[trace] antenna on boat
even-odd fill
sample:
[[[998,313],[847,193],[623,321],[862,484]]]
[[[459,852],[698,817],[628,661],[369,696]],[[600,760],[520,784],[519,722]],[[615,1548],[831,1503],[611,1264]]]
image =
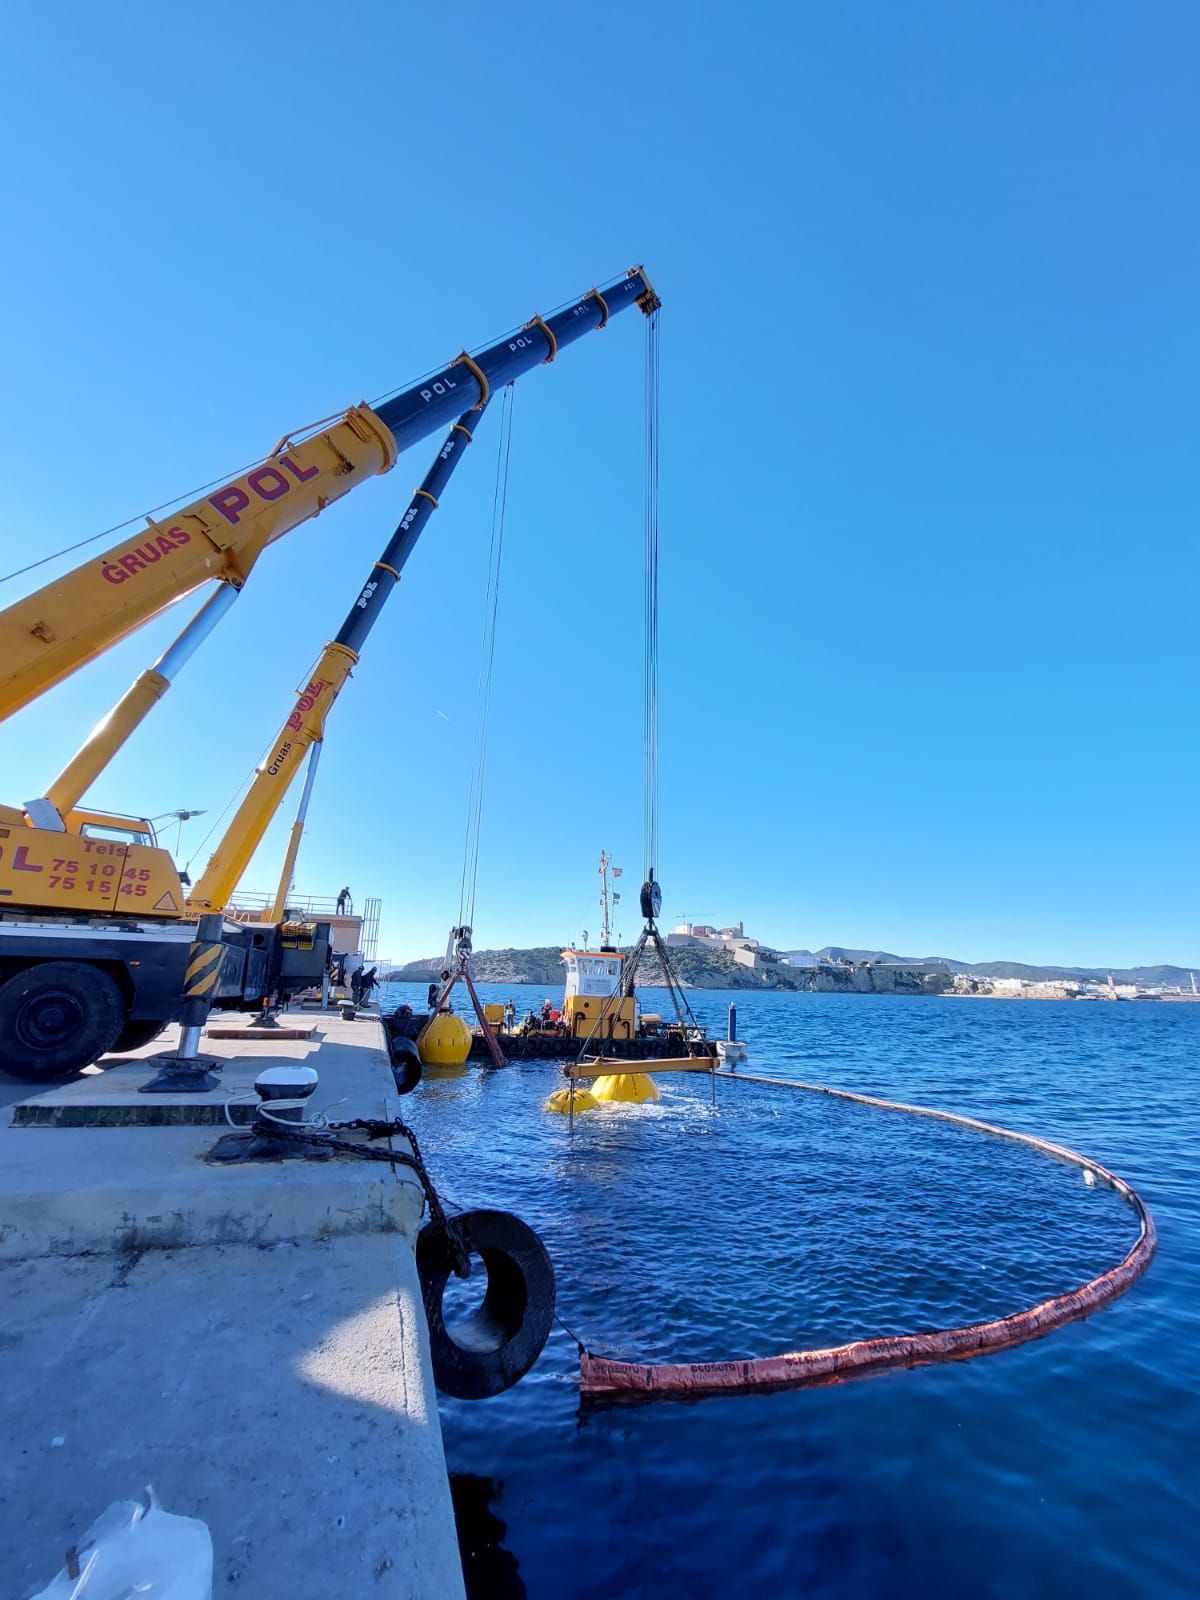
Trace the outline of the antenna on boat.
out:
[[[613,949],[612,936],[612,909],[620,900],[620,894],[610,888],[610,874],[613,880],[622,876],[623,868],[611,865],[611,857],[602,849],[598,871],[602,885],[600,903],[602,914],[601,950],[606,951]]]

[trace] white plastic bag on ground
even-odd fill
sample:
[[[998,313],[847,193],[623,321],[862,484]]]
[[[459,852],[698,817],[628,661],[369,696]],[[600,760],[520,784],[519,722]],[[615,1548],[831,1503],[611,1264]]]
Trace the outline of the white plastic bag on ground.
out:
[[[62,1571],[31,1600],[142,1600],[211,1600],[213,1560],[211,1536],[205,1522],[163,1511],[152,1489],[147,1489],[147,1503],[128,1501],[114,1503],[100,1516],[70,1553]]]

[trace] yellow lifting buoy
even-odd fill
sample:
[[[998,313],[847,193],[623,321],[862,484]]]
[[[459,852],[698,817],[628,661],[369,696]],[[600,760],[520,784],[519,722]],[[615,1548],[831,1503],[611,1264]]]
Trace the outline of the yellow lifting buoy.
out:
[[[552,1092],[544,1103],[543,1109],[550,1112],[568,1115],[571,1111],[571,1096],[569,1088],[561,1088]],[[574,1096],[574,1105],[573,1109],[575,1114],[597,1108],[599,1103],[593,1093],[588,1088],[576,1088]]]
[[[653,1078],[647,1074],[634,1072],[607,1075],[593,1081],[592,1092],[597,1102],[640,1104],[660,1101],[661,1097],[659,1089]]]
[[[422,1063],[428,1067],[458,1067],[466,1063],[472,1044],[472,1033],[464,1019],[454,1013],[446,1012],[434,1016],[418,1037],[417,1043]]]

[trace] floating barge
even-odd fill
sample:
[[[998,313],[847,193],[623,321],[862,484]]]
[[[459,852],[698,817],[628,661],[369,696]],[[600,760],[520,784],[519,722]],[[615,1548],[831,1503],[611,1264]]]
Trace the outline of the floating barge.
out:
[[[695,1056],[717,1057],[717,1049],[703,1029],[677,1017],[670,1019],[640,1010],[630,980],[622,993],[623,963],[620,952],[606,942],[598,949],[564,949],[561,956],[566,970],[562,1010],[529,1013],[519,1027],[506,1022],[504,1006],[493,1002],[482,1008],[493,1036],[507,1060],[574,1060],[583,1052],[602,1052],[605,1058],[638,1061]],[[431,1020],[432,1013],[404,1007],[382,1018],[394,1062],[400,1063],[392,1041],[404,1039],[416,1042]],[[467,1060],[491,1058],[491,1048],[481,1028],[474,1029]],[[430,1003],[436,1003],[436,986],[431,986]],[[602,872],[608,860],[602,856]]]
[[[687,1038],[677,1025],[664,1023],[659,1027],[649,1023],[632,1038],[606,1038],[602,1041],[604,1057],[641,1061],[688,1055],[717,1055],[715,1042],[702,1038]],[[508,1060],[574,1060],[579,1054],[580,1039],[561,1028],[508,1029],[497,1027],[492,1030]],[[397,1012],[382,1018],[389,1043],[396,1038],[415,1040],[429,1020],[429,1013],[416,1013],[404,1016]],[[482,1033],[476,1030],[473,1034],[468,1060],[490,1060],[488,1047]]]

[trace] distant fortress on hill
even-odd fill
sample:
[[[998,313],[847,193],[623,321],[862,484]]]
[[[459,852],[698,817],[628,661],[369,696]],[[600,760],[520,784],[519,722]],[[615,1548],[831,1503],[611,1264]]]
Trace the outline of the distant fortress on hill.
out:
[[[821,992],[903,993],[941,994],[953,987],[953,975],[945,962],[912,960],[876,953],[857,960],[831,947],[816,953],[806,949],[786,951],[776,949],[746,935],[742,921],[721,929],[707,924],[683,922],[669,932],[665,942],[679,954],[681,972],[688,967],[682,953],[697,949],[723,952],[741,972],[742,981],[753,973],[762,986]]]

